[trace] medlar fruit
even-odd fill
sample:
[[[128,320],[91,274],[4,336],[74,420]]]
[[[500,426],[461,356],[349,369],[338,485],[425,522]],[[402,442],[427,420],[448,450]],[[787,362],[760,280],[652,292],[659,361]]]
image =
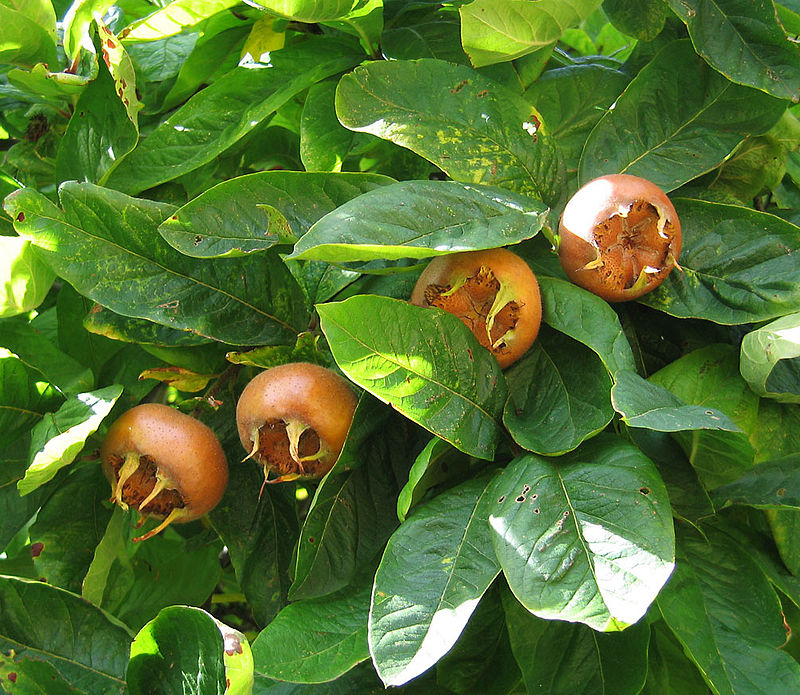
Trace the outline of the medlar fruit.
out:
[[[289,363],[265,370],[252,379],[245,387],[238,401],[236,413],[239,436],[245,451],[264,468],[265,482],[275,483],[285,481],[320,478],[332,468],[342,449],[352,421],[357,400],[355,394],[346,381],[333,371],[311,363]],[[278,476],[270,480],[269,476],[273,471]]]
[[[637,298],[657,287],[678,264],[681,247],[681,225],[672,203],[660,188],[646,179],[625,174],[598,177],[579,189],[566,205],[559,224],[559,257],[566,274],[572,281],[608,301],[619,302]]]
[[[112,487],[112,499],[124,509],[135,508],[141,515],[139,526],[149,517],[161,518],[163,523],[134,541],[145,540],[159,533],[171,523],[187,522],[198,518],[216,506],[225,491],[228,479],[227,461],[219,441],[211,429],[198,420],[166,405],[150,403],[138,405],[127,411],[111,425],[101,447],[102,468]]]
[[[540,327],[542,311],[539,286],[535,276],[526,262],[518,255],[504,248],[489,249],[454,253],[435,257],[420,275],[411,295],[410,303],[424,307],[438,307],[458,317],[472,332],[480,344],[494,354],[501,368],[508,367],[523,355],[534,342]]]

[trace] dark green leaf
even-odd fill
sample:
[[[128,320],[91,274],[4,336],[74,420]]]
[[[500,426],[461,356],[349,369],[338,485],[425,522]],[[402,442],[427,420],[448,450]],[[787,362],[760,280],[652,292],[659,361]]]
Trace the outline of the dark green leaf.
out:
[[[765,512],[774,541],[784,565],[796,576],[800,575],[800,512],[796,509],[770,509]]]
[[[507,695],[513,692],[522,692],[519,687],[522,676],[512,651],[497,584],[494,584],[480,601],[455,647],[438,662],[436,670],[436,680],[438,684],[459,695],[472,695],[477,692],[483,695]]]
[[[361,295],[342,302],[318,305],[321,324],[337,364],[350,379],[406,416],[465,452],[481,458],[491,459],[501,434],[500,418],[506,394],[505,381],[493,355],[481,347],[468,328],[457,318],[443,311],[412,306],[404,302],[383,297]],[[379,320],[366,321],[361,318],[371,316]]]
[[[233,344],[281,344],[293,340],[307,320],[307,313],[301,292],[281,260],[276,255],[260,254],[256,262],[245,263],[240,259],[217,259],[213,261],[190,260],[159,240],[155,227],[174,210],[171,206],[129,197],[117,192],[87,184],[65,183],[60,189],[63,212],[40,194],[26,188],[6,199],[7,208],[17,221],[19,231],[30,236],[49,263],[81,293],[119,313],[150,320]]]
[[[757,394],[785,403],[800,403],[800,313],[795,313],[783,317],[747,334],[742,341],[740,356],[740,371],[749,385]]]
[[[268,623],[284,605],[289,583],[286,571],[298,535],[296,512],[294,506],[294,488],[268,486],[259,494],[264,478],[262,471],[251,461],[242,463],[232,462],[227,490],[222,500],[209,515],[214,528],[228,548],[237,579],[259,626]]]
[[[704,430],[677,432],[675,436],[706,487],[712,488],[731,481],[753,465],[755,453],[747,435],[754,424],[758,408],[758,399],[739,375],[736,352],[731,346],[709,345],[685,356],[652,375],[649,380],[671,392],[685,403],[724,412],[742,432]]]
[[[91,563],[95,546],[99,543],[111,513],[102,503],[109,498],[109,484],[96,466],[91,466],[66,479],[47,500],[37,514],[36,520],[30,529],[31,553],[38,577],[51,584],[77,593],[81,593],[81,585]]]
[[[39,380],[48,382],[64,393],[72,394],[91,389],[93,385],[93,378],[90,371],[56,347],[51,340],[32,325],[18,317],[13,321],[4,321],[0,343],[15,354],[30,368],[37,373]]]
[[[408,474],[408,480],[400,491],[397,500],[397,515],[401,522],[405,521],[410,509],[418,503],[430,488],[450,478],[454,470],[458,472],[465,470],[468,464],[468,458],[446,441],[438,437],[432,437],[415,459]]]
[[[24,477],[16,484],[21,495],[26,495],[52,479],[60,469],[70,464],[85,446],[86,439],[95,432],[116,402],[122,392],[122,385],[112,385],[96,391],[83,393],[72,396],[54,413],[47,413],[33,430],[30,454],[30,463]]]
[[[268,626],[259,633],[252,646],[256,669],[259,675],[280,680],[303,683],[320,683],[336,679],[357,664],[369,658],[367,629],[372,578],[369,574],[357,584],[321,598],[301,600],[284,608]]]
[[[516,657],[529,693],[540,692],[550,695],[572,695],[576,693],[590,693],[600,695],[637,695],[643,686],[648,668],[647,660],[650,631],[646,620],[620,633],[598,634],[584,625],[556,620],[543,620],[532,615],[507,591],[503,597],[512,650]]]
[[[509,387],[509,398],[505,405],[503,420],[511,435],[518,444],[527,450],[546,455],[558,455],[576,448],[580,443],[603,429],[611,420],[614,412],[611,403],[611,378],[597,355],[588,348],[564,335],[545,326],[541,329],[536,341],[527,354],[505,373]]]
[[[313,598],[326,595],[348,585],[364,568],[374,568],[381,550],[397,525],[397,518],[385,511],[396,505],[398,483],[391,466],[393,456],[404,465],[405,433],[400,418],[366,394],[360,400],[343,450],[333,469],[319,484],[302,527],[294,559],[293,580],[289,593],[290,600]]]
[[[539,617],[582,622],[599,631],[621,630],[641,619],[674,568],[674,543],[671,512],[667,492],[654,466],[638,449],[612,436],[598,436],[584,443],[578,450],[554,460],[528,454],[518,458],[499,474],[489,492],[493,503],[490,519],[495,549],[513,593],[526,608]]]
[[[710,542],[688,531],[679,535],[678,558],[675,573],[658,599],[658,605],[667,624],[681,643],[685,652],[697,665],[715,693],[727,695],[782,695],[800,688],[800,666],[787,654],[778,650],[786,638],[778,598],[761,571],[738,545],[717,533],[710,534]]]
[[[639,377],[635,372],[622,370],[617,373],[611,394],[615,409],[623,416],[623,420],[628,426],[644,428],[665,432],[706,429],[739,432],[740,430],[724,412],[699,405],[687,405],[671,392],[655,383]]]
[[[462,184],[448,181],[408,181],[374,189],[344,204],[321,219],[298,241],[290,258],[318,259],[331,262],[364,261],[377,259],[425,258],[457,251],[491,248],[513,244],[533,236],[539,231],[547,218],[548,209],[537,201],[496,188]]]
[[[661,0],[605,0],[603,4],[603,11],[615,27],[625,34],[632,36],[641,41],[651,41],[660,33],[665,24],[668,13],[667,5]]]
[[[676,200],[676,207],[682,225],[683,244],[680,260],[683,271],[672,272],[658,288],[641,299],[644,303],[674,316],[703,318],[722,324],[738,324],[771,319],[800,310],[800,268],[793,257],[800,249],[800,228],[775,216],[743,207],[692,200]]]
[[[697,668],[686,656],[681,645],[661,620],[652,626],[652,633],[648,655],[648,665],[647,680],[641,695],[677,695],[710,695],[710,691]]]
[[[83,320],[83,327],[91,334],[96,334],[117,341],[149,345],[159,345],[175,347],[200,345],[210,343],[209,339],[191,332],[179,330],[143,319],[133,318],[120,315],[98,304],[94,304]]]
[[[491,534],[487,526],[488,512],[491,500],[487,491],[487,476],[481,476],[449,490],[416,509],[390,539],[375,578],[370,616],[369,642],[375,668],[385,685],[402,685],[434,665],[456,642],[479,601],[499,571],[491,544]]]
[[[189,256],[204,257],[239,255],[269,248],[281,241],[280,231],[302,237],[316,221],[342,204],[374,188],[392,183],[390,178],[371,174],[290,172],[277,170],[250,174],[225,181],[210,189],[179,209],[159,227],[159,233],[176,249]],[[288,223],[289,230],[272,229],[272,221]]]
[[[800,58],[795,46],[788,39],[777,19],[774,3],[765,0],[667,0],[670,7],[687,26],[696,51],[711,65],[734,82],[752,86],[783,99],[800,100]]]
[[[714,490],[713,497],[718,509],[733,504],[743,504],[759,508],[778,508],[783,507],[800,508],[800,454],[793,454],[774,461],[767,462],[756,465],[734,481]]]
[[[223,660],[223,640],[219,629],[211,616],[200,609],[187,606],[170,606],[161,611],[157,617],[142,628],[131,645],[130,658],[126,675],[128,690],[132,695],[184,693],[194,695],[224,695],[226,688],[225,670]]]
[[[40,582],[0,576],[0,652],[6,654],[14,649],[13,663],[33,658],[50,663],[73,688],[90,693],[123,693],[125,689],[124,676],[131,636],[127,631],[96,608],[76,595]]]
[[[575,184],[579,162],[584,145],[592,129],[616,100],[630,80],[630,76],[620,70],[601,64],[585,63],[546,70],[525,92],[525,97],[539,109],[546,123],[552,125],[552,134],[562,153],[571,187],[578,188]]]
[[[478,67],[518,58],[559,39],[566,29],[578,25],[600,6],[602,0],[543,0],[533,3],[522,0],[474,0],[460,8],[462,44],[473,65]]]
[[[649,179],[667,192],[720,165],[746,135],[767,132],[785,111],[785,102],[749,88],[733,84],[707,65],[696,55],[688,41],[678,41],[667,46],[638,74],[619,97],[613,109],[604,115],[587,140],[581,159],[579,178],[584,183],[602,174],[625,173]]]
[[[337,91],[336,108],[340,121],[349,129],[371,133],[414,151],[435,164],[457,181],[504,187],[554,206],[561,197],[560,183],[562,176],[558,154],[536,110],[518,95],[483,77],[472,69],[435,60],[426,59],[417,61],[382,61],[360,67],[342,78]]]
[[[634,356],[616,314],[606,301],[567,281],[555,278],[539,276],[539,281],[543,307],[543,320],[552,327],[591,348],[601,359],[612,376],[622,369],[635,370]]]
[[[108,180],[108,186],[130,193],[136,193],[194,170],[210,161],[241,139],[295,95],[324,78],[353,66],[359,59],[352,47],[324,37],[315,37],[270,53],[269,65],[256,64],[236,68],[221,79],[199,92],[161,124],[116,168]]]

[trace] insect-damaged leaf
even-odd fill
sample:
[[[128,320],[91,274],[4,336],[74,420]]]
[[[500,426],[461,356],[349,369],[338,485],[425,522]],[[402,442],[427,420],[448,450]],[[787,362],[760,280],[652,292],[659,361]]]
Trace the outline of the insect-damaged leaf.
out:
[[[495,551],[512,591],[524,606],[538,617],[582,622],[599,631],[621,630],[641,619],[674,568],[674,536],[668,495],[655,467],[637,448],[612,436],[600,435],[569,454],[553,460],[529,454],[518,458],[497,476],[490,490],[492,505],[490,517]]]

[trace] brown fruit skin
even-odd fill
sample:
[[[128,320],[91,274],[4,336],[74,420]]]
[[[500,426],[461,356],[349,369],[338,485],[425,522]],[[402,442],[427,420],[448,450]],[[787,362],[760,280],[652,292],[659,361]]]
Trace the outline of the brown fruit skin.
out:
[[[186,501],[187,515],[175,520],[175,523],[191,521],[198,518],[215,507],[224,494],[228,479],[228,467],[224,452],[214,432],[202,422],[169,406],[153,403],[137,405],[127,411],[111,425],[101,447],[101,458],[104,473],[113,486],[115,478],[110,458],[116,456],[124,458],[129,451],[151,457],[159,468],[174,484]]]
[[[448,286],[460,278],[475,276],[482,267],[489,268],[500,283],[509,285],[513,290],[513,297],[520,309],[513,336],[509,336],[506,349],[502,351],[490,350],[496,357],[501,369],[505,369],[519,359],[533,344],[538,334],[542,315],[541,299],[538,281],[528,265],[520,256],[505,248],[489,249],[454,253],[435,257],[422,272],[411,294],[410,303],[423,307],[431,307],[424,294],[429,286]],[[462,319],[481,343],[482,339],[468,322]]]
[[[673,205],[665,193],[653,183],[640,177],[624,174],[615,174],[598,177],[581,187],[567,203],[559,223],[559,259],[569,279],[593,293],[608,301],[619,302],[635,299],[655,289],[667,276],[676,265],[680,255],[682,239],[680,221]],[[660,252],[642,252],[649,262],[658,262],[659,272],[647,275],[647,282],[643,287],[627,288],[612,281],[602,272],[604,268],[588,268],[584,267],[598,260],[599,254],[594,228],[622,210],[627,210],[638,201],[650,203],[664,221],[670,238],[665,242],[672,259],[662,259]]]
[[[249,453],[253,447],[252,432],[271,420],[296,421],[314,430],[319,438],[321,447],[327,447],[329,454],[313,464],[313,473],[300,477],[307,478],[320,478],[332,468],[342,449],[350,427],[357,402],[357,397],[346,380],[331,370],[311,363],[298,362],[285,364],[270,368],[256,375],[245,387],[237,403],[236,415],[238,431],[242,445]]]

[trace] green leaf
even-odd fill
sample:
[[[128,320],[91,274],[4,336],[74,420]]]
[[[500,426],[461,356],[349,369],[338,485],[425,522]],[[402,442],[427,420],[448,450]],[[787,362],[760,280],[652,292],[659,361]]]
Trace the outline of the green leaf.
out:
[[[481,598],[500,570],[491,547],[491,535],[486,524],[491,495],[487,490],[487,476],[483,475],[444,492],[428,503],[416,508],[390,539],[375,577],[370,616],[369,643],[374,665],[385,686],[402,685],[430,668],[454,645]]]
[[[218,184],[180,208],[160,225],[159,231],[168,243],[185,255],[196,257],[209,257],[245,254],[269,248],[283,241],[280,233],[301,237],[323,216],[366,192],[393,182],[390,178],[372,174],[291,172],[277,170],[244,175]],[[288,223],[289,229],[272,229],[273,221]],[[270,216],[271,211],[279,214]]]
[[[122,314],[146,319],[232,344],[291,344],[307,322],[307,310],[300,290],[281,260],[276,255],[260,254],[256,262],[245,263],[240,259],[217,259],[212,262],[189,259],[159,240],[155,228],[174,208],[168,205],[130,197],[109,189],[67,182],[60,189],[63,212],[39,193],[26,188],[5,199],[6,207],[17,221],[18,231],[28,235],[49,263],[82,294]]]
[[[273,13],[287,18],[306,23],[324,22],[341,18],[346,16],[363,4],[365,0],[259,0],[257,4]]]
[[[353,66],[359,59],[350,46],[322,37],[316,37],[271,53],[269,65],[239,66],[198,93],[160,124],[114,171],[108,180],[108,185],[128,193],[136,193],[192,171],[207,163],[240,140],[290,99],[320,80]]]
[[[795,312],[800,308],[800,269],[793,256],[800,248],[800,228],[775,216],[743,207],[693,200],[680,199],[675,202],[682,228],[683,243],[680,260],[683,271],[672,272],[659,287],[639,301],[679,318],[701,318],[728,325],[746,323],[771,319]]]
[[[566,29],[578,25],[601,5],[601,0],[540,0],[534,3],[523,0],[474,0],[459,8],[462,44],[473,65],[479,67],[510,60],[529,54],[538,48],[558,40]]]
[[[705,408],[700,405],[687,405],[671,392],[655,383],[641,378],[634,372],[623,370],[616,374],[615,382],[611,394],[615,410],[621,414],[625,423],[631,427],[637,427],[666,432],[672,432],[686,430],[722,430],[736,432],[741,431],[724,412],[710,408]]]
[[[658,599],[658,605],[667,624],[681,643],[686,654],[695,662],[714,692],[723,695],[781,695],[800,688],[800,665],[779,649],[786,637],[778,598],[764,575],[740,546],[717,533],[709,533],[710,543],[690,532],[679,535],[678,558],[675,573]]]
[[[348,587],[325,597],[299,601],[284,608],[268,626],[259,633],[252,646],[256,669],[261,676],[298,683],[320,683],[334,680],[357,664],[369,658],[367,631],[372,578],[368,576],[355,586]]]
[[[223,500],[208,514],[213,527],[228,548],[237,579],[258,625],[264,625],[270,621],[284,605],[289,582],[286,572],[298,534],[293,486],[268,486],[259,494],[264,478],[263,473],[253,462],[231,463],[229,482]]]
[[[82,49],[96,60],[94,56],[95,50],[90,33],[90,29],[96,14],[102,17],[113,4],[113,0],[77,0],[70,5],[63,19],[64,35],[63,41],[66,57],[77,65]]]
[[[543,308],[543,320],[552,327],[591,348],[600,358],[613,377],[621,369],[636,371],[633,353],[616,314],[607,302],[568,281],[550,277],[538,276]]]
[[[339,123],[335,111],[335,103],[336,81],[325,81],[314,85],[309,89],[303,108],[300,127],[300,153],[304,168],[309,171],[339,172],[354,140],[354,134]]]
[[[97,78],[89,83],[80,96],[64,136],[60,141],[56,169],[56,178],[60,182],[72,179],[82,181],[101,182],[106,176],[135,146],[138,138],[138,128],[127,116],[126,108],[117,93],[114,80],[103,62],[99,69]]]
[[[756,452],[755,459],[757,463],[786,455],[800,450],[800,409],[790,404],[782,404],[766,399],[760,399],[758,410],[758,418],[751,431],[751,440]]]
[[[612,382],[607,370],[595,353],[580,343],[545,326],[540,331],[535,343],[525,356],[505,372],[509,387],[509,398],[504,408],[503,421],[515,442],[527,450],[546,455],[558,455],[574,449],[583,441],[598,433],[611,421],[614,413],[610,398]]]
[[[674,541],[671,512],[666,490],[654,466],[638,449],[613,436],[598,436],[584,443],[578,450],[554,460],[528,454],[517,458],[497,476],[489,492],[493,503],[490,516],[495,550],[509,584],[517,599],[530,611],[541,618],[581,622],[598,631],[621,630],[641,619],[674,568]]]
[[[24,321],[19,316],[16,320],[4,322],[0,342],[2,346],[13,352],[39,375],[39,380],[48,382],[64,394],[73,394],[87,391],[93,387],[93,378],[90,370],[60,350],[49,337],[38,330],[34,325]]]
[[[131,695],[185,692],[204,694],[223,695],[226,689],[225,671],[223,659],[223,638],[213,618],[203,610],[187,606],[170,606],[163,610],[138,633],[131,646],[129,662],[126,675],[128,688]]]
[[[759,508],[800,508],[800,458],[800,454],[793,454],[777,460],[767,462],[756,465],[734,481],[714,490],[713,498],[718,509],[735,504],[741,504]]]
[[[712,344],[688,354],[652,375],[650,381],[671,392],[685,403],[724,412],[742,432],[703,430],[676,432],[675,436],[706,487],[712,488],[732,481],[753,465],[754,451],[747,434],[755,424],[759,400],[750,390],[739,374],[735,350],[730,346]]]
[[[20,237],[8,236],[0,236],[0,318],[5,318],[28,312],[38,306],[43,301],[54,281],[56,275],[39,257],[28,241]]]
[[[122,385],[112,385],[99,390],[73,395],[54,413],[49,413],[34,427],[31,445],[30,464],[23,478],[17,484],[20,495],[26,495],[52,479],[60,469],[70,464],[85,446],[86,439],[95,432],[116,402],[122,392]]]
[[[667,5],[661,0],[604,0],[603,5],[603,12],[618,30],[641,41],[651,41],[657,37],[664,27],[668,13]]]
[[[322,327],[337,364],[350,379],[412,420],[465,452],[480,458],[491,459],[502,432],[500,418],[506,394],[505,382],[493,354],[481,347],[468,328],[457,318],[443,311],[411,306],[405,302],[378,296],[359,295],[342,302],[317,305]],[[368,316],[379,317],[377,321],[362,320]]]
[[[710,691],[697,668],[686,656],[681,645],[661,620],[652,626],[652,633],[648,655],[648,665],[647,680],[641,695],[674,695],[678,692],[682,695],[709,695]]]
[[[563,193],[560,189],[562,176],[560,160],[547,129],[537,111],[519,95],[482,76],[470,68],[436,60],[425,59],[412,61],[381,61],[362,66],[342,78],[337,89],[336,108],[339,119],[349,129],[373,134],[407,148],[431,161],[454,179],[463,183],[479,183],[507,188],[554,207]]]
[[[688,41],[677,41],[668,45],[646,66],[640,71],[595,127],[586,141],[580,164],[579,177],[582,184],[602,174],[625,173],[646,178],[668,192],[721,164],[746,135],[767,132],[785,111],[785,102],[749,88],[733,84],[701,61],[693,51]]]
[[[472,695],[477,692],[483,695],[505,695],[522,692],[519,688],[522,677],[512,651],[497,584],[494,584],[482,598],[455,646],[436,665],[436,680],[438,684],[459,695]]]
[[[13,685],[7,686],[17,692],[26,693],[46,693],[50,695],[83,695],[82,691],[73,689],[53,665],[47,662],[30,659],[19,662],[5,661],[3,656],[0,656],[0,682],[5,678]]]
[[[92,562],[94,548],[99,543],[111,513],[103,504],[109,497],[109,484],[96,465],[77,472],[58,484],[57,488],[42,506],[29,530],[30,548],[36,570],[36,576],[50,584],[77,593],[81,593],[81,584]]]
[[[762,396],[786,403],[800,403],[800,313],[795,313],[783,317],[745,335],[742,341],[740,356],[740,371],[752,390]]]
[[[403,457],[407,450],[403,429],[391,410],[365,394],[360,399],[343,449],[333,469],[326,475],[317,488],[301,529],[293,564],[293,581],[288,594],[290,600],[309,599],[324,596],[350,584],[359,573],[374,567],[387,540],[397,526],[397,518],[385,511],[394,506],[399,485],[392,468],[393,459],[398,459],[399,466],[405,464]]]
[[[645,620],[620,633],[598,634],[584,625],[556,620],[543,620],[532,615],[507,591],[503,596],[503,603],[513,651],[519,664],[528,692],[545,692],[549,695],[572,695],[576,693],[595,693],[599,695],[638,695],[643,685],[648,669],[648,646],[651,631]]]
[[[196,25],[214,15],[239,4],[237,0],[173,0],[159,9],[129,24],[122,33],[121,37],[130,41],[151,41],[180,33],[185,29]]]
[[[777,18],[774,4],[765,0],[667,0],[670,7],[687,26],[696,51],[713,67],[734,82],[747,85],[784,99],[789,99],[796,103],[800,98],[800,58],[794,44],[789,41]]]
[[[12,0],[1,0],[0,5],[0,23],[3,27],[3,34],[0,40],[0,63],[31,67],[38,63],[44,63],[55,67],[58,61],[56,47],[55,16],[50,6],[49,11],[49,18],[42,14],[47,6],[41,2],[19,2]]]
[[[432,437],[415,459],[408,474],[408,480],[400,491],[397,500],[397,516],[401,522],[405,521],[409,512],[432,487],[449,479],[453,471],[459,472],[467,468],[468,458],[446,441],[438,437]]]
[[[158,345],[175,347],[200,345],[209,343],[211,339],[192,333],[172,328],[143,319],[138,319],[120,315],[98,304],[94,304],[84,318],[83,323],[84,328],[90,333],[100,335],[116,341],[149,345]]]
[[[374,189],[344,204],[321,219],[298,241],[290,258],[314,259],[332,262],[365,261],[376,259],[426,258],[451,252],[491,248],[513,244],[533,236],[541,229],[549,211],[541,203],[500,189],[445,181],[406,181]]]
[[[584,145],[592,129],[615,102],[630,80],[630,76],[618,69],[599,63],[583,63],[546,70],[525,92],[525,98],[539,109],[546,123],[552,126],[552,136],[562,152],[571,187],[576,188],[577,171]]]
[[[40,582],[0,576],[0,650],[4,658],[13,649],[12,664],[34,659],[50,663],[73,688],[84,692],[121,693],[125,691],[124,676],[131,636],[127,630],[80,597]]]

